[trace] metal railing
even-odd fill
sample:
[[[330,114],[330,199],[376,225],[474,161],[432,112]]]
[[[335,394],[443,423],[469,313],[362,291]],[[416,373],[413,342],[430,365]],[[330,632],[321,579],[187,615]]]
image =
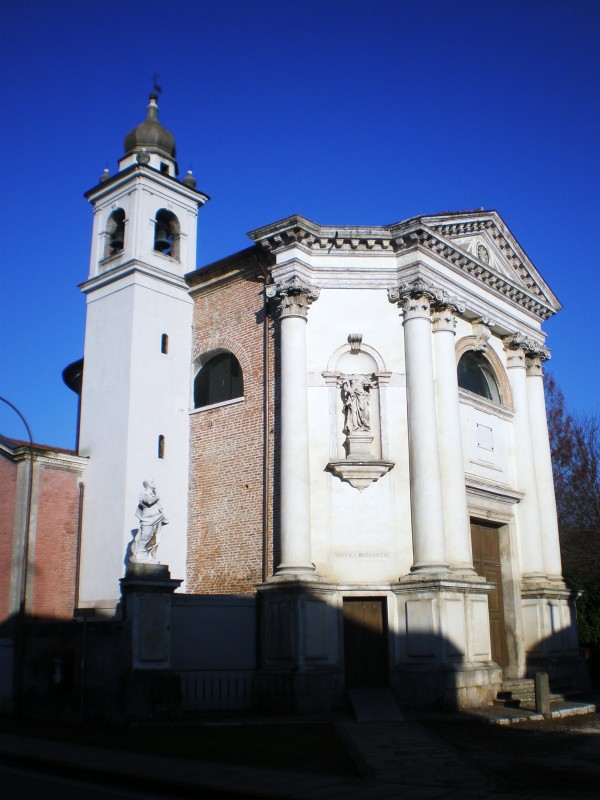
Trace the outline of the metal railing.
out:
[[[291,710],[293,706],[293,677],[291,673],[277,672],[259,672],[249,669],[243,670],[192,670],[178,671],[183,711],[237,711],[264,708],[280,710]]]

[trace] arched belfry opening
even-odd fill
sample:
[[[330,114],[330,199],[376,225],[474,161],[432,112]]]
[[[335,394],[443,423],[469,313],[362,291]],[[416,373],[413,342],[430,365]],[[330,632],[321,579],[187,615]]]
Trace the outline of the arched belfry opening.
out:
[[[173,213],[165,209],[160,209],[157,213],[155,219],[154,244],[154,250],[171,257],[175,258],[179,258],[179,251],[180,229],[179,221]]]
[[[107,258],[122,252],[124,248],[125,230],[125,212],[122,208],[118,208],[111,213],[108,219],[105,231],[106,237],[104,258]]]

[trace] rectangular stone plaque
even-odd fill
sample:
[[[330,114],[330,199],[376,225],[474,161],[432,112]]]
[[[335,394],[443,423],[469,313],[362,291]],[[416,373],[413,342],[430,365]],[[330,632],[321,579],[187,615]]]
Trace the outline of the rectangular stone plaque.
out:
[[[139,598],[139,622],[139,660],[145,662],[164,662],[169,660],[169,641],[170,609],[169,598],[158,595],[147,595]]]
[[[477,447],[494,452],[494,446],[493,429],[487,426],[477,423],[476,427],[477,435]]]

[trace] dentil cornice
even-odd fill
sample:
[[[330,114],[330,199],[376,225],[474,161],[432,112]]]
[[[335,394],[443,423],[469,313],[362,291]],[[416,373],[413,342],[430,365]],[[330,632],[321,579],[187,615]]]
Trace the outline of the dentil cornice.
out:
[[[489,289],[544,320],[560,309],[560,304],[514,239],[496,212],[478,212],[478,218],[464,219],[462,214],[415,218],[389,226],[375,227],[363,227],[321,226],[301,216],[297,215],[250,232],[249,236],[262,248],[272,254],[277,255],[292,247],[297,247],[307,253],[338,256],[364,253],[382,256],[407,253],[411,251],[429,252],[438,260],[482,283]],[[463,249],[449,237],[484,231],[490,236],[516,276],[516,280],[501,273],[482,258]],[[467,217],[476,212],[468,212]]]

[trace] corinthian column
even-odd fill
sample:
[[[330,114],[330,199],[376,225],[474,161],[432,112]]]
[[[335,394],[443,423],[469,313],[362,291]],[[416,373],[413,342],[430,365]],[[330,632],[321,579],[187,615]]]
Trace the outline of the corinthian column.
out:
[[[431,333],[431,304],[435,294],[434,289],[418,279],[409,285],[404,284],[387,293],[391,302],[397,302],[403,313],[403,317],[408,417],[408,434],[413,550],[414,561],[412,571],[434,571],[447,570],[444,536],[444,528],[435,395]]]
[[[281,504],[280,515],[281,561],[276,571],[279,576],[296,576],[315,572],[311,559],[309,444],[307,381],[306,331],[308,307],[319,295],[319,290],[301,283],[295,276],[291,281],[267,287],[266,296],[279,299],[281,384],[281,444],[280,489]]]
[[[540,524],[538,495],[530,418],[529,401],[526,382],[526,357],[531,344],[521,333],[504,338],[505,349],[507,356],[507,368],[514,404],[513,436],[518,488],[526,494],[518,505],[520,550],[521,556],[523,577],[540,577],[545,573],[542,538]]]
[[[456,313],[465,309],[464,303],[449,297],[439,301],[432,317],[436,382],[435,381],[438,420],[442,421],[438,429],[446,555],[450,568],[473,571],[470,527],[466,494],[455,346]]]
[[[532,441],[539,506],[539,513],[544,559],[544,570],[548,576],[560,577],[562,573],[556,506],[549,439],[548,434],[547,417],[544,393],[542,362],[550,357],[550,352],[543,347],[528,352],[526,362],[526,380]]]

